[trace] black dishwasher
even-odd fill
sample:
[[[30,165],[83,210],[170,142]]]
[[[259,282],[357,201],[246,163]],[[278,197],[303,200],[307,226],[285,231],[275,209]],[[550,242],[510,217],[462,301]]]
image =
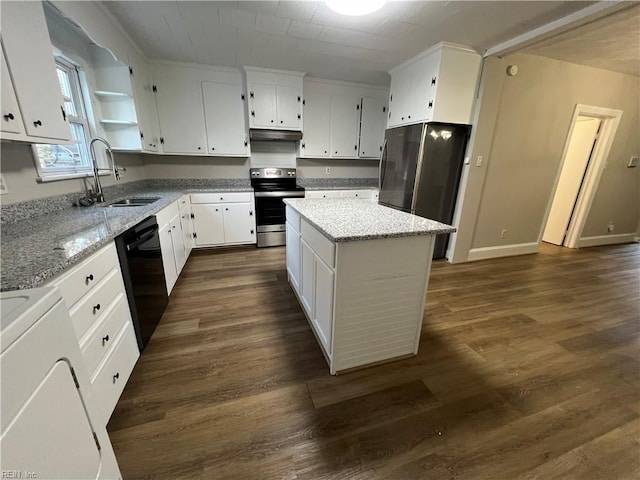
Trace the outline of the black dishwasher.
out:
[[[168,304],[168,296],[165,279],[157,221],[155,216],[151,216],[115,238],[116,246],[134,327],[140,351],[142,352],[148,343]]]

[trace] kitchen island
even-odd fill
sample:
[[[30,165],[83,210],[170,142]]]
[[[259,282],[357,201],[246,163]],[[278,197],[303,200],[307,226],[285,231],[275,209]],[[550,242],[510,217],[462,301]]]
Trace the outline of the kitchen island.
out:
[[[436,235],[455,232],[454,227],[379,205],[370,201],[354,199],[287,199],[286,222],[287,247],[286,256],[288,277],[329,365],[331,374],[416,354],[418,349],[434,244]]]

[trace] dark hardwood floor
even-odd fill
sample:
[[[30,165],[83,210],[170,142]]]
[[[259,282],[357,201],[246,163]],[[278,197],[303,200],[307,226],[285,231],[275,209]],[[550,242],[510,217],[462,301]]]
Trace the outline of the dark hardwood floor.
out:
[[[286,280],[284,248],[266,249],[247,248],[194,252],[181,276],[162,321],[138,363],[109,424],[109,431],[124,478],[255,479],[640,479],[640,245],[629,245],[573,250],[544,246],[540,254],[456,265],[436,261],[433,267],[419,352],[416,357],[335,377],[331,376],[320,349]]]

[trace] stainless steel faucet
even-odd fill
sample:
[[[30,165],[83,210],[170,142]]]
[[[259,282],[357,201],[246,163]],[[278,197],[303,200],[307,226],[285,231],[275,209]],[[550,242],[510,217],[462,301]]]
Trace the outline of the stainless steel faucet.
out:
[[[90,154],[93,166],[94,184],[94,191],[91,195],[97,203],[101,203],[105,201],[99,177],[99,172],[102,170],[108,170],[112,171],[115,179],[119,180],[120,177],[118,169],[115,164],[112,149],[109,143],[103,137],[95,137],[90,142],[89,148],[90,150]],[[104,144],[111,162],[111,168],[99,168],[94,148],[94,143],[99,142]]]

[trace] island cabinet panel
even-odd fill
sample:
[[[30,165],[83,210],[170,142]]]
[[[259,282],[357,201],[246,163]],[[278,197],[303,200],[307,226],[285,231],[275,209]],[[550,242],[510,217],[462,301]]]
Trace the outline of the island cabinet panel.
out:
[[[315,335],[329,364],[331,374],[417,353],[422,323],[435,236],[427,235],[342,241],[332,241],[296,211],[287,207],[287,267],[290,283],[300,302]],[[299,230],[293,226],[296,221],[300,222]]]

